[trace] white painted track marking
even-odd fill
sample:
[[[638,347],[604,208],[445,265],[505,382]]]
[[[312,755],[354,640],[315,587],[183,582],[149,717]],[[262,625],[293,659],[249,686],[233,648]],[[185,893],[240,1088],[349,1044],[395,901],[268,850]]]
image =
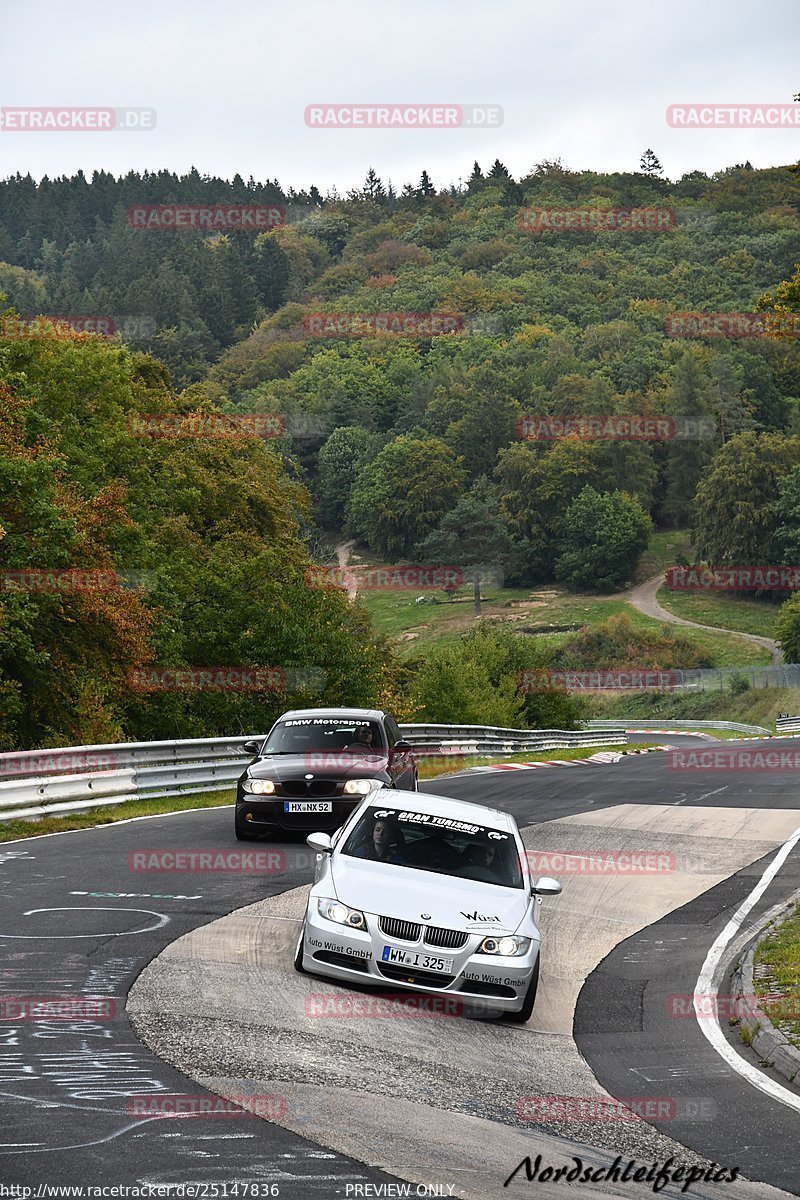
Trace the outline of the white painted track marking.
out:
[[[742,925],[747,916],[761,898],[792,850],[800,839],[799,827],[781,847],[756,886],[743,902],[713,944],[706,958],[697,980],[694,1007],[700,1029],[712,1046],[729,1065],[751,1084],[767,1095],[800,1113],[800,1097],[770,1078],[738,1054],[725,1038],[716,1015],[709,1017],[702,1014],[702,999],[714,991],[714,977],[727,947]]]

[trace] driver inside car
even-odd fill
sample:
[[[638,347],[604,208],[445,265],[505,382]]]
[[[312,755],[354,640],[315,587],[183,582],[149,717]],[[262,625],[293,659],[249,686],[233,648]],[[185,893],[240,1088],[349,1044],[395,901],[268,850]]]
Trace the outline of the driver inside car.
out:
[[[376,820],[372,832],[371,838],[354,852],[354,856],[388,863],[401,864],[405,863],[405,843],[403,835],[396,821],[392,822],[390,818],[382,817]]]

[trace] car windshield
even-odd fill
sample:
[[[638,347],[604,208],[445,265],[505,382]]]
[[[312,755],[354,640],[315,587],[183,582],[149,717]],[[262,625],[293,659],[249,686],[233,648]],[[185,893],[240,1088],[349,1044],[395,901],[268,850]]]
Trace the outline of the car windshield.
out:
[[[277,754],[338,753],[352,751],[355,755],[373,752],[385,753],[385,744],[380,726],[377,722],[360,718],[344,719],[339,716],[324,716],[303,718],[291,718],[281,722],[271,731],[262,750],[262,755]]]
[[[515,838],[508,832],[464,821],[421,812],[372,806],[359,819],[341,850],[344,855],[392,864],[505,887],[523,888],[523,874]]]

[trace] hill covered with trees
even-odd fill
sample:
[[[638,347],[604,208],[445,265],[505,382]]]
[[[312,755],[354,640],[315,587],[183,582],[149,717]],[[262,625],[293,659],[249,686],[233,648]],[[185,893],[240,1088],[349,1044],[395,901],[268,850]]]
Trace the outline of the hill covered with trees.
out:
[[[605,175],[543,162],[518,181],[498,161],[460,187],[437,190],[427,174],[395,195],[371,170],[363,187],[344,196],[286,192],[276,183],[158,174],[0,182],[0,379],[2,386],[0,553],[3,568],[105,566],[147,573],[147,589],[127,588],[84,611],[85,596],[0,595],[4,744],[219,732],[265,724],[252,696],[131,696],[123,681],[135,662],[328,664],[325,700],[411,697],[416,683],[369,631],[365,615],[334,588],[307,588],[305,572],[324,535],[359,537],[377,561],[483,563],[523,587],[555,579],[580,589],[613,590],[629,579],[652,527],[693,526],[698,554],[714,564],[788,561],[800,543],[800,352],[793,336],[677,336],[676,313],[800,312],[800,174],[792,167],[755,170],[745,163],[710,177],[696,171],[672,183],[653,172]],[[278,204],[286,220],[267,232],[142,230],[127,220],[131,205]],[[135,414],[276,415],[278,437],[147,440],[130,432]],[[696,436],[529,439],[530,418],[661,416]],[[85,334],[27,337],[10,332],[14,313],[136,318],[126,344]],[[547,666],[545,652],[518,653],[484,642],[483,687],[499,689],[498,661],[523,668]],[[510,710],[538,720],[530,699],[510,698]],[[439,691],[450,667],[427,668]],[[33,650],[33,626],[45,636],[45,651]],[[632,210],[656,219],[617,220]]]

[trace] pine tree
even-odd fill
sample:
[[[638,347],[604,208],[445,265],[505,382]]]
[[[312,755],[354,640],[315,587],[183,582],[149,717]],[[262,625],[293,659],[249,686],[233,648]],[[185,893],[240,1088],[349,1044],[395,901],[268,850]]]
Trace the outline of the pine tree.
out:
[[[467,189],[469,193],[476,191],[484,182],[484,177],[479,164],[476,159],[473,165],[472,172],[467,183]]]
[[[430,179],[426,170],[423,170],[417,192],[420,197],[425,198],[431,197],[435,195],[436,191]]]
[[[655,176],[663,174],[663,167],[652,149],[648,148],[641,157],[640,164],[640,168],[641,172],[649,176]]]
[[[386,199],[386,193],[382,181],[377,175],[373,167],[370,167],[368,171],[363,189],[363,197],[379,203]]]

